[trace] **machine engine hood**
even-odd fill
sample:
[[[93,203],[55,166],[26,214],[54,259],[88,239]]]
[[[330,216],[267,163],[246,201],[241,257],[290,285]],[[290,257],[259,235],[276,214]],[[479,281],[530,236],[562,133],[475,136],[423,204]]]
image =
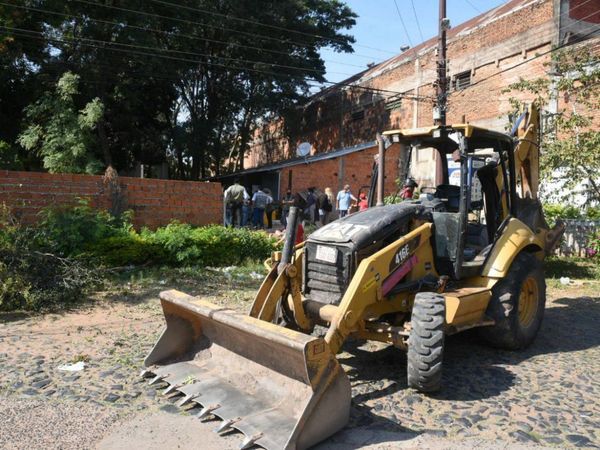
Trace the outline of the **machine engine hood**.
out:
[[[356,247],[360,248],[372,240],[374,236],[384,233],[386,229],[397,229],[400,222],[404,222],[410,217],[415,215],[423,209],[420,204],[412,202],[405,202],[399,204],[374,207],[368,209],[364,211],[355,213],[333,222],[313,232],[308,239],[309,242],[337,243],[339,244],[352,242]]]

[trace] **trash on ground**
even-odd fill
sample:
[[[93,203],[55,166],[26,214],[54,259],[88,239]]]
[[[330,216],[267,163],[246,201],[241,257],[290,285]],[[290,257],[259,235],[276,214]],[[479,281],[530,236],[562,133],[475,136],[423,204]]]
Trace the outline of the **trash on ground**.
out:
[[[572,282],[571,281],[569,277],[561,277],[560,279],[560,283],[563,285],[568,285]]]
[[[63,371],[67,371],[74,372],[83,370],[85,367],[85,362],[83,361],[78,361],[78,362],[70,364],[64,364],[58,367],[57,369]]]

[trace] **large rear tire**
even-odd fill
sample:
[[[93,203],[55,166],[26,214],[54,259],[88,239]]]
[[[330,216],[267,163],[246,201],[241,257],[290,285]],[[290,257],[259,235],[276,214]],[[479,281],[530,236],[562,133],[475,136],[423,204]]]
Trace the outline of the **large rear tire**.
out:
[[[481,328],[480,333],[485,340],[494,347],[510,350],[522,349],[530,345],[535,338],[542,322],[546,298],[546,289],[543,265],[533,254],[522,252],[514,260],[506,277],[498,282],[492,289],[492,296],[486,314],[496,322],[494,326]]]
[[[425,292],[416,294],[412,311],[411,326],[408,345],[407,366],[408,386],[422,392],[433,392],[440,389],[441,384],[444,343],[445,301],[444,296],[434,293]]]

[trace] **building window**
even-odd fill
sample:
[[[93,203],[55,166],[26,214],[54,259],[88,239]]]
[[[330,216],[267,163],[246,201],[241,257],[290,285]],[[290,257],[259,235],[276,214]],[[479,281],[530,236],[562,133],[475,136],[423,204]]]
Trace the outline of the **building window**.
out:
[[[363,106],[367,106],[373,103],[373,93],[371,92],[364,92],[359,95],[358,101],[358,105]]]
[[[396,110],[401,108],[402,100],[402,98],[400,98],[394,97],[385,102],[385,109],[389,111]]]
[[[364,119],[364,114],[365,116],[364,110],[359,110],[352,113],[351,117],[353,121],[358,121]]]
[[[454,87],[456,91],[465,89],[471,85],[471,71],[469,70],[455,75],[454,82]]]

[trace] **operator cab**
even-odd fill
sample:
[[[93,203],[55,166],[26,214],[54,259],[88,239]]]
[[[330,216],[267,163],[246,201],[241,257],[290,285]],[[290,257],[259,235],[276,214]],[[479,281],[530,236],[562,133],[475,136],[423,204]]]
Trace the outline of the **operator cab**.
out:
[[[406,130],[394,130],[383,133],[400,146],[401,171],[400,179],[414,178],[420,182],[419,199],[414,201],[425,207],[427,217],[434,225],[434,247],[437,272],[458,279],[478,275],[501,227],[510,214],[513,192],[510,179],[514,180],[513,139],[508,135],[468,125],[456,125],[447,127],[436,127]]]

